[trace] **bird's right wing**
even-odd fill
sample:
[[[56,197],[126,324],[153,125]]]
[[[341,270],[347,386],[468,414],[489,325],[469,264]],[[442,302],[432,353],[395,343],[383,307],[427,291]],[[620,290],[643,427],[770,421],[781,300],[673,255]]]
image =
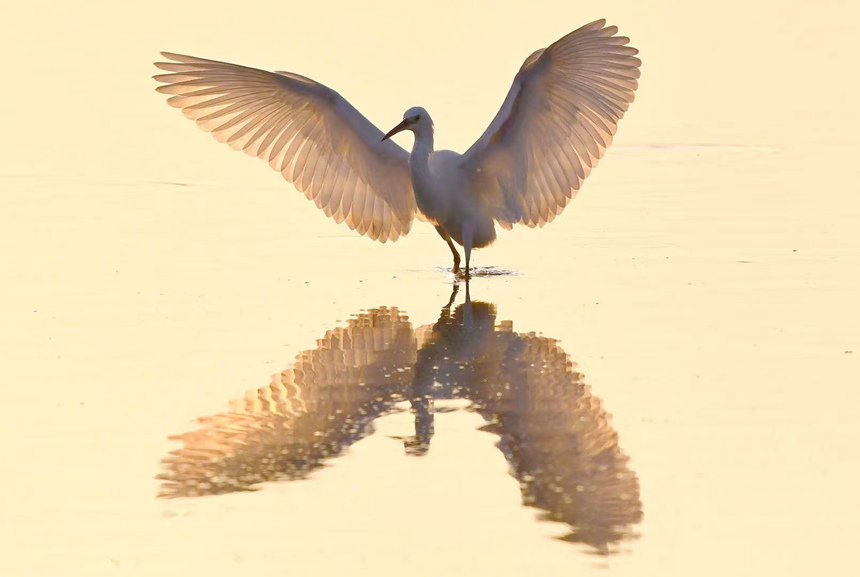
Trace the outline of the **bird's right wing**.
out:
[[[223,62],[164,52],[164,56],[173,62],[155,62],[158,68],[170,72],[153,77],[164,84],[156,90],[172,96],[167,101],[221,142],[266,161],[329,216],[362,234],[379,241],[395,240],[409,231],[416,209],[406,151],[391,140],[382,141],[383,133],[338,93],[310,79],[287,72],[274,73]]]
[[[627,45],[629,38],[616,36],[617,27],[605,27],[605,21],[601,20],[582,27],[532,55],[524,62],[499,112],[479,140],[463,155],[463,167],[488,210],[501,225],[508,228],[515,223],[541,227],[559,214],[579,190],[584,180],[611,142],[618,123],[633,100],[638,83],[640,60],[634,56],[639,51]]]

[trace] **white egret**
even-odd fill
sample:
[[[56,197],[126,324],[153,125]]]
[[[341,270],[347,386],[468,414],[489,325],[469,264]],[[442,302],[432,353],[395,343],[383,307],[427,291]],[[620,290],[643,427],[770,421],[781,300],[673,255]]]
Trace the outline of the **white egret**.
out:
[[[222,62],[164,52],[170,62],[157,62],[155,66],[170,73],[153,77],[164,84],[156,90],[173,96],[167,100],[218,140],[265,161],[332,218],[381,243],[407,234],[416,215],[432,223],[451,249],[456,274],[461,261],[453,240],[464,247],[467,277],[472,249],[487,246],[496,239],[495,223],[509,230],[513,224],[542,227],[565,208],[610,144],[618,123],[634,98],[641,63],[626,37],[616,36],[617,28],[600,20],[584,26],[525,59],[499,112],[481,137],[464,155],[448,150],[433,151],[433,121],[422,107],[409,108],[398,125],[385,135],[335,91],[308,78],[289,72],[270,72]],[[404,129],[414,132],[414,144],[410,154],[388,138]]]

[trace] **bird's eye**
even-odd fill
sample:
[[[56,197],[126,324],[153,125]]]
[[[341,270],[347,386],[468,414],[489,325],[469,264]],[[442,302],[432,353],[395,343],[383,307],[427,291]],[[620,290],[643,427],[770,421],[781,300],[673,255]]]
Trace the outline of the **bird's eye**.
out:
[[[417,115],[413,117],[412,121],[414,122],[418,122],[420,119],[420,115]]]

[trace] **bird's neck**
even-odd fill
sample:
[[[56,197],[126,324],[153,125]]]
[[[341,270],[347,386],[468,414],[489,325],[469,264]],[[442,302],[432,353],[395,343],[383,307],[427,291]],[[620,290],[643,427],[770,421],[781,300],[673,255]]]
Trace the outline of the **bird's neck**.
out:
[[[422,161],[426,162],[433,151],[434,146],[432,129],[429,131],[417,131],[415,134],[415,139],[411,154],[411,161]]]

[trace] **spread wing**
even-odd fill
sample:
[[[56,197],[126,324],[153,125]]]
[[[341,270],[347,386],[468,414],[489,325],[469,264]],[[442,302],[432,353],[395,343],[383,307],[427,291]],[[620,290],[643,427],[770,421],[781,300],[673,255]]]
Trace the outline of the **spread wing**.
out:
[[[172,61],[154,63],[158,68],[170,72],[153,77],[164,84],[156,90],[172,96],[167,101],[221,142],[266,161],[329,216],[362,234],[383,242],[396,239],[409,231],[416,207],[408,164],[408,153],[391,140],[381,141],[383,133],[335,91],[310,79],[287,72],[274,73],[227,63],[164,52],[163,56]]]
[[[512,474],[519,480],[524,504],[541,509],[548,518],[568,524],[571,530],[564,540],[589,544],[600,553],[608,554],[619,541],[633,536],[631,526],[641,521],[642,513],[638,478],[618,444],[618,437],[600,400],[593,395],[580,374],[556,341],[531,334],[506,333],[501,326],[497,335],[504,348],[497,378],[492,380],[482,379],[476,383],[474,400],[490,423],[485,429],[501,436],[499,446],[512,466]]]
[[[395,308],[379,308],[351,319],[347,327],[330,331],[318,342],[317,349],[301,352],[292,368],[275,374],[269,386],[249,391],[243,400],[234,401],[229,412],[198,419],[202,428],[170,438],[182,441],[182,446],[163,461],[161,497],[195,496],[253,490],[255,485],[266,481],[300,479],[322,466],[326,460],[342,454],[349,446],[372,432],[371,422],[382,414],[407,391],[416,354],[415,336],[407,317]]]
[[[499,112],[482,136],[464,155],[463,165],[472,179],[474,190],[479,191],[499,222],[506,227],[518,222],[532,227],[542,226],[559,214],[580,189],[584,180],[610,144],[618,123],[633,100],[638,83],[640,61],[635,48],[627,46],[629,38],[616,36],[617,27],[605,27],[605,20],[599,20],[570,33],[547,48],[535,52],[523,64]]]

